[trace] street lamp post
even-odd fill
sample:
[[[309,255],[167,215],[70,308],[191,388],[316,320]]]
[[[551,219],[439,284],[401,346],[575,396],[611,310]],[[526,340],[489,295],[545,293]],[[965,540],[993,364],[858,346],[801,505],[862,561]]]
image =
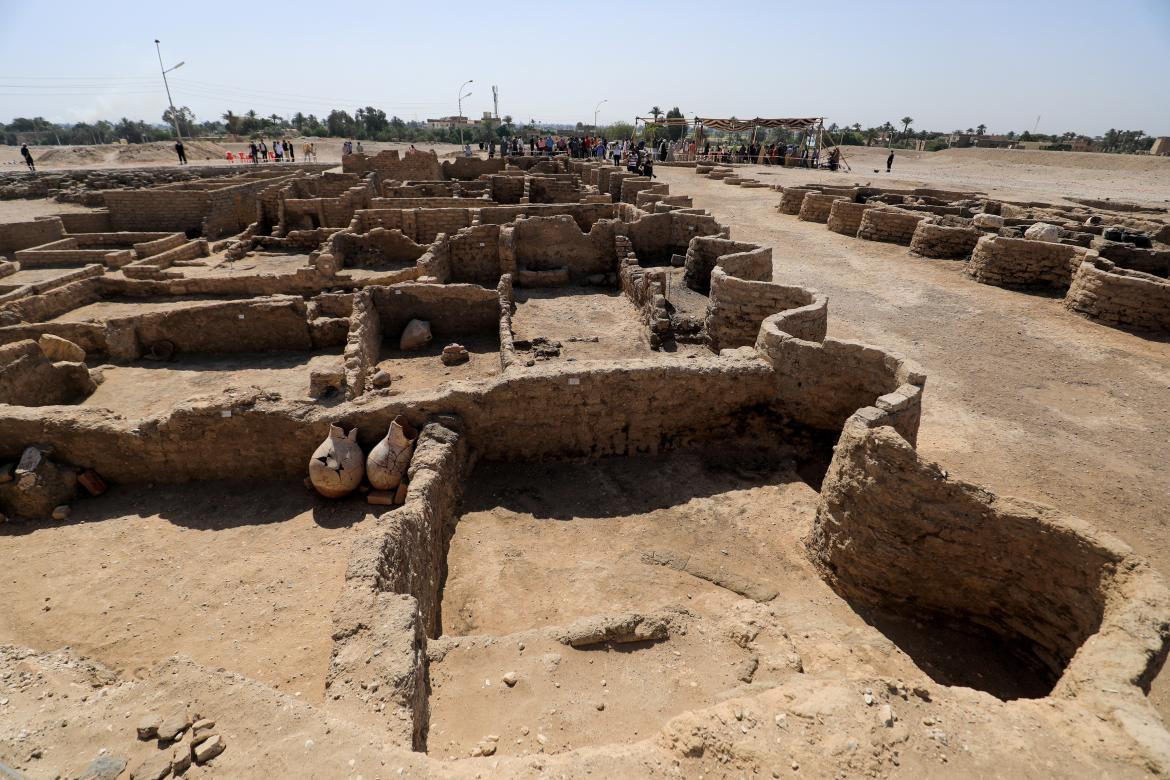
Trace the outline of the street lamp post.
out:
[[[177,116],[167,81],[166,74],[183,66],[185,61],[180,62],[174,66],[168,69],[164,67],[161,55],[160,43],[159,39],[155,39],[156,47],[161,71],[169,103],[172,123],[176,134],[176,138],[181,140],[181,134],[177,120]]]
[[[597,122],[598,118],[598,114],[600,106],[608,100],[604,99],[599,101],[594,110],[594,130],[596,131],[598,126]]]
[[[458,112],[457,121],[459,122],[460,132],[460,146],[462,147],[464,143],[461,102],[463,98],[471,95],[471,92],[464,94],[462,89],[472,82],[473,84],[473,79],[469,79],[461,85],[458,91],[459,94],[457,103],[458,107]]]

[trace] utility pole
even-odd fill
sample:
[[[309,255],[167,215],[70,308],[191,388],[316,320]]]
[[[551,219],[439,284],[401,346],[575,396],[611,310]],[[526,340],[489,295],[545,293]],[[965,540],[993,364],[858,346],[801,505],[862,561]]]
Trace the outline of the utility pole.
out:
[[[594,114],[594,123],[593,127],[596,132],[598,126],[597,124],[599,108],[603,103],[607,102],[607,99],[603,99],[595,105]]]
[[[497,120],[499,119],[498,104],[498,87],[494,85],[492,87],[493,99],[494,115]]]
[[[181,140],[181,136],[175,108],[169,89],[169,85],[167,81],[166,74],[183,66],[185,61],[180,62],[174,66],[168,69],[163,65],[159,39],[155,39],[156,47],[160,66],[160,70],[163,78],[170,108],[171,118],[175,133],[177,139]]]
[[[469,84],[473,83],[474,79],[469,79],[461,85],[458,92],[459,94],[457,106],[458,110],[457,123],[459,124],[460,136],[460,146],[464,146],[463,127],[464,125],[461,104],[461,102],[464,97],[468,97],[473,93],[469,92],[465,94],[463,92],[463,88]]]

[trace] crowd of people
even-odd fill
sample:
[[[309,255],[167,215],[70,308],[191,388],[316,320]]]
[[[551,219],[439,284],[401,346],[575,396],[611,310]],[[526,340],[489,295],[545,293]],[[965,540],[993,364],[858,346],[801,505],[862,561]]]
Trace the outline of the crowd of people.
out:
[[[296,163],[296,153],[295,144],[287,139],[272,139],[271,148],[263,137],[250,142],[247,150],[239,152],[238,157],[230,151],[226,154],[228,162],[249,162],[253,164],[272,162],[278,163],[285,162]],[[301,162],[317,161],[316,142],[303,142],[301,152]],[[185,158],[180,154],[181,161],[185,162]]]

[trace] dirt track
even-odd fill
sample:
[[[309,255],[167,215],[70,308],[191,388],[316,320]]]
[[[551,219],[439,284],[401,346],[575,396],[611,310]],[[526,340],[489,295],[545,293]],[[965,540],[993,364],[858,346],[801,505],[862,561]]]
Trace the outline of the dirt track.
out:
[[[904,247],[849,238],[775,211],[779,193],[728,186],[683,169],[661,168],[657,173],[677,192],[691,192],[697,206],[709,209],[720,221],[731,225],[734,239],[762,242],[773,247],[775,280],[817,287],[829,297],[831,336],[867,342],[896,350],[922,364],[928,376],[919,446],[925,456],[936,459],[957,477],[979,483],[1001,493],[1039,501],[1088,520],[1115,534],[1147,556],[1170,577],[1170,543],[1165,532],[1170,510],[1170,484],[1166,477],[1166,457],[1170,449],[1170,346],[1103,326],[1066,311],[1059,300],[981,285],[962,274],[962,262],[912,258]],[[1153,694],[1164,717],[1170,714],[1170,675],[1162,674]],[[808,181],[809,172],[783,171],[785,178]]]

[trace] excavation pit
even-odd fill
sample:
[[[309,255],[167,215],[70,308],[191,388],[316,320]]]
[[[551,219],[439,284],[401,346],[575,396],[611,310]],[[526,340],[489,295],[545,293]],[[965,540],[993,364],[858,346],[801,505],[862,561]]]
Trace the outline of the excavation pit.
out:
[[[396,393],[429,390],[454,381],[496,376],[500,373],[499,340],[496,336],[482,333],[462,336],[447,333],[436,337],[426,346],[418,349],[406,351],[399,349],[395,339],[384,340],[379,351],[377,362],[371,374],[384,371],[391,379],[390,389]],[[444,347],[452,343],[458,343],[467,349],[468,357],[466,361],[449,365],[443,363],[441,357]]]
[[[526,356],[530,359],[584,360],[650,357],[656,354],[651,350],[645,325],[640,320],[638,311],[626,296],[615,290],[592,287],[567,287],[546,289],[532,289],[516,288],[515,293],[516,308],[512,318],[512,329],[519,357],[525,357],[525,343],[538,346],[536,339],[559,343],[558,354],[539,350]]]

